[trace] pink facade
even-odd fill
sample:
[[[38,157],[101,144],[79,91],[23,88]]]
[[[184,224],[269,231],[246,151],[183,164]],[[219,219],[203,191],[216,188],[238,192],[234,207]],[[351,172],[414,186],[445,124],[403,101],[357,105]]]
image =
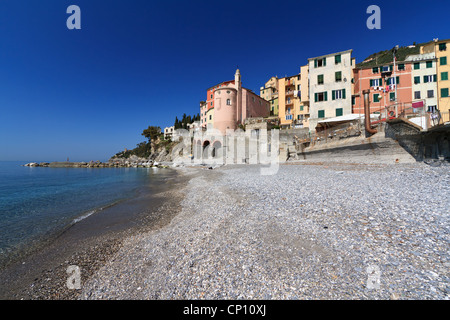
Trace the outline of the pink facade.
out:
[[[224,135],[227,129],[236,130],[239,125],[243,123],[245,119],[253,117],[267,117],[270,113],[270,103],[249,90],[245,88],[242,88],[240,72],[237,69],[235,76],[235,80],[225,85],[219,87],[214,90],[214,128],[220,130]]]
[[[386,107],[395,103],[395,92],[394,67],[392,62],[388,65],[354,69],[354,98],[352,102],[352,113],[364,114],[364,97],[362,93],[365,90],[370,90],[369,100],[370,102],[370,113],[378,112]],[[398,81],[397,86],[398,103],[404,103],[411,102],[412,98],[412,64],[408,62],[399,62],[395,68],[395,76]]]

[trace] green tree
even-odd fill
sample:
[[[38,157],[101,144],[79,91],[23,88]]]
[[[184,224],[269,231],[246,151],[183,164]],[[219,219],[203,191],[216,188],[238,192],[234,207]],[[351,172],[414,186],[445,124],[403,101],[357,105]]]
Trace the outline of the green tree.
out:
[[[148,139],[149,141],[156,140],[158,136],[159,136],[161,132],[161,128],[158,126],[149,126],[148,128],[143,131],[141,135],[142,135]]]

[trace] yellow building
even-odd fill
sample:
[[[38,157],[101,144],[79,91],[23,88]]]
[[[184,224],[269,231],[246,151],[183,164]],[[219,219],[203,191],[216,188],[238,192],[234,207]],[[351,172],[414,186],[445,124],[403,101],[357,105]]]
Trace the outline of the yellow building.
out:
[[[271,77],[265,84],[265,86],[260,88],[260,97],[270,102],[270,115],[273,116],[278,116],[279,111],[278,94],[278,78],[276,77]]]
[[[278,96],[279,110],[280,126],[283,128],[305,128],[309,126],[309,101],[308,78],[308,65],[301,67],[301,72],[296,75],[279,79],[278,80]]]
[[[214,108],[210,108],[212,109],[207,110],[206,115],[206,129],[210,129],[214,128]]]
[[[441,113],[442,118],[444,122],[449,122],[450,104],[450,82],[449,78],[450,70],[450,39],[445,40],[435,41],[435,51],[437,62],[437,87],[438,104],[438,108]]]

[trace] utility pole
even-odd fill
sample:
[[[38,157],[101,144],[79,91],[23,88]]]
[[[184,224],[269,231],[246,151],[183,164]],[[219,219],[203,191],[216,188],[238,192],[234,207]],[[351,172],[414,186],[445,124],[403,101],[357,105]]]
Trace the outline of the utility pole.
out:
[[[397,45],[392,49],[393,53],[394,70],[394,74],[395,92],[395,109],[396,117],[398,117],[398,103],[397,86],[398,86],[396,76],[396,54],[398,50],[399,46]]]

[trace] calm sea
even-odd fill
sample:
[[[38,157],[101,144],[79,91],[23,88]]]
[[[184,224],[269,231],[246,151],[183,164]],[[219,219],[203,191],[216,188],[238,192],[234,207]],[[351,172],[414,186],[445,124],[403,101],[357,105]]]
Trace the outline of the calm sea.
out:
[[[171,174],[167,171],[150,168],[61,168],[27,167],[21,166],[27,162],[0,162],[0,265],[12,256],[57,234],[72,224],[111,204],[134,197],[140,189],[160,184]]]

